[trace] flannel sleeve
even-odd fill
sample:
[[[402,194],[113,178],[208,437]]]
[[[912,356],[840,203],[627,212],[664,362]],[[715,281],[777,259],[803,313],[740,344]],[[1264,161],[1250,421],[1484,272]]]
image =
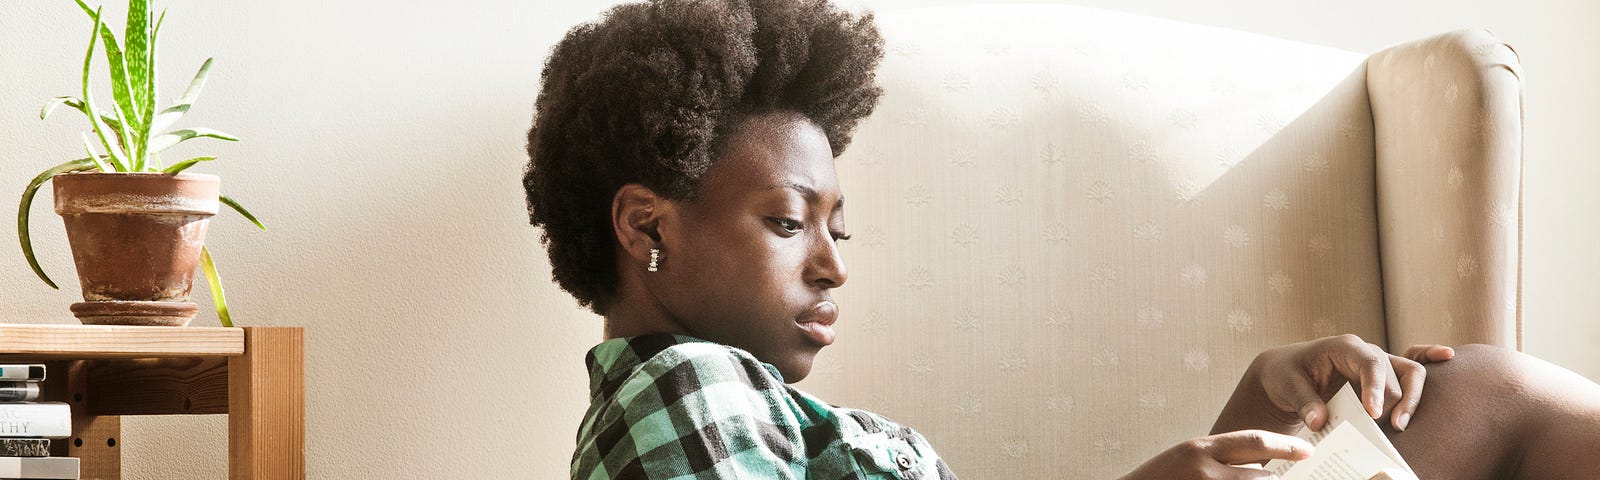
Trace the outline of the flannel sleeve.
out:
[[[619,388],[614,406],[602,418],[594,448],[600,464],[590,478],[647,479],[696,479],[751,478],[792,479],[805,478],[806,461],[799,424],[783,385],[753,358],[714,344],[698,343],[673,346],[650,359]]]

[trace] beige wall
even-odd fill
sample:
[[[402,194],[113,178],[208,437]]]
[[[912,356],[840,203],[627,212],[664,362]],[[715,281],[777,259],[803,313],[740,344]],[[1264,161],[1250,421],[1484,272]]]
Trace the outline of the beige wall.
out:
[[[198,170],[224,175],[224,190],[253,208],[273,229],[261,234],[226,212],[212,227],[212,240],[239,322],[254,325],[294,325],[307,327],[309,478],[557,478],[563,475],[586,394],[581,355],[599,336],[599,324],[548,283],[548,265],[524,216],[520,184],[522,146],[543,55],[570,25],[591,19],[612,2],[431,2],[397,8],[395,1],[285,2],[172,2],[162,46],[164,97],[173,97],[207,54],[218,58],[212,82],[186,125],[210,126],[239,134],[246,142],[187,144],[180,153],[220,154],[223,159]],[[1595,249],[1600,143],[1592,113],[1600,110],[1600,62],[1594,55],[1600,7],[1583,1],[1485,2],[1418,1],[1401,6],[1370,0],[1339,2],[1241,0],[1198,2],[1145,0],[1077,2],[1362,51],[1459,27],[1487,25],[1521,51],[1528,78],[1526,273],[1527,351],[1600,379],[1600,252]],[[28,1],[0,6],[0,132],[0,174],[17,190],[40,169],[78,155],[76,133],[85,124],[69,111],[42,123],[33,115],[50,96],[73,93],[88,26],[70,2]],[[224,478],[225,421],[217,416],[170,420],[130,419],[123,442],[130,478]],[[33,279],[19,254],[0,255],[2,319],[65,323],[76,286],[60,229],[43,195],[36,209],[35,240],[46,269],[65,283],[55,292]],[[860,2],[880,10],[951,2],[907,1]],[[196,324],[215,325],[207,314]]]

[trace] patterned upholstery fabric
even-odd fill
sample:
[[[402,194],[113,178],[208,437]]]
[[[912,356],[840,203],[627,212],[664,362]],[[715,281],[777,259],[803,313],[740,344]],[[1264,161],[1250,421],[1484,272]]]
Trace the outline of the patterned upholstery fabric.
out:
[[[1250,360],[1266,347],[1348,332],[1393,349],[1417,342],[1515,344],[1520,162],[1520,92],[1514,56],[1481,31],[1456,33],[1383,51],[1369,68],[1368,56],[1215,28],[1065,6],[977,6],[907,10],[879,14],[889,49],[880,77],[887,96],[838,163],[854,238],[843,249],[852,277],[841,291],[841,341],[819,356],[817,369],[802,387],[831,402],[879,412],[923,432],[962,478],[1114,478],[1179,441],[1204,434]]]
[[[1520,347],[1520,233],[1522,126],[1521,68],[1514,50],[1484,30],[1462,31],[1397,46],[1374,55],[1369,62],[1368,87],[1371,91],[1379,162],[1380,236],[1384,261],[1385,296],[1391,347],[1421,342],[1462,343],[1473,341]]]

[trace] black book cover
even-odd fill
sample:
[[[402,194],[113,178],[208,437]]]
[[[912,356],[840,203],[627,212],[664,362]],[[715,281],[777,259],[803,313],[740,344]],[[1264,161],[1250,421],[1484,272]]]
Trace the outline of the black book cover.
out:
[[[50,439],[16,438],[0,438],[0,457],[46,457],[50,455],[49,449]]]

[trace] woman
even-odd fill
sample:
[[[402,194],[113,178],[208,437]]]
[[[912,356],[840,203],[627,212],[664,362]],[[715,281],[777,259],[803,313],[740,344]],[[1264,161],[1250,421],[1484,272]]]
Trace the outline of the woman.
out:
[[[853,127],[874,109],[881,92],[873,81],[883,44],[870,15],[856,16],[816,0],[664,0],[618,6],[596,23],[577,26],[554,49],[547,63],[528,146],[531,161],[524,177],[532,223],[543,228],[556,283],[605,319],[605,340],[588,353],[591,405],[580,427],[572,478],[956,478],[926,439],[914,431],[870,412],[833,406],[786,385],[806,377],[819,350],[833,342],[839,309],[829,294],[849,278],[836,244],[849,238],[834,160],[848,145]],[[1265,472],[1233,465],[1277,458],[1308,457],[1312,446],[1281,433],[1303,422],[1316,428],[1327,415],[1321,393],[1349,381],[1357,386],[1369,413],[1404,431],[1417,409],[1427,374],[1419,363],[1445,361],[1454,354],[1448,347],[1418,346],[1399,358],[1349,335],[1292,345],[1262,353],[1247,373],[1217,423],[1218,434],[1185,442],[1153,459],[1127,478],[1266,478]]]

